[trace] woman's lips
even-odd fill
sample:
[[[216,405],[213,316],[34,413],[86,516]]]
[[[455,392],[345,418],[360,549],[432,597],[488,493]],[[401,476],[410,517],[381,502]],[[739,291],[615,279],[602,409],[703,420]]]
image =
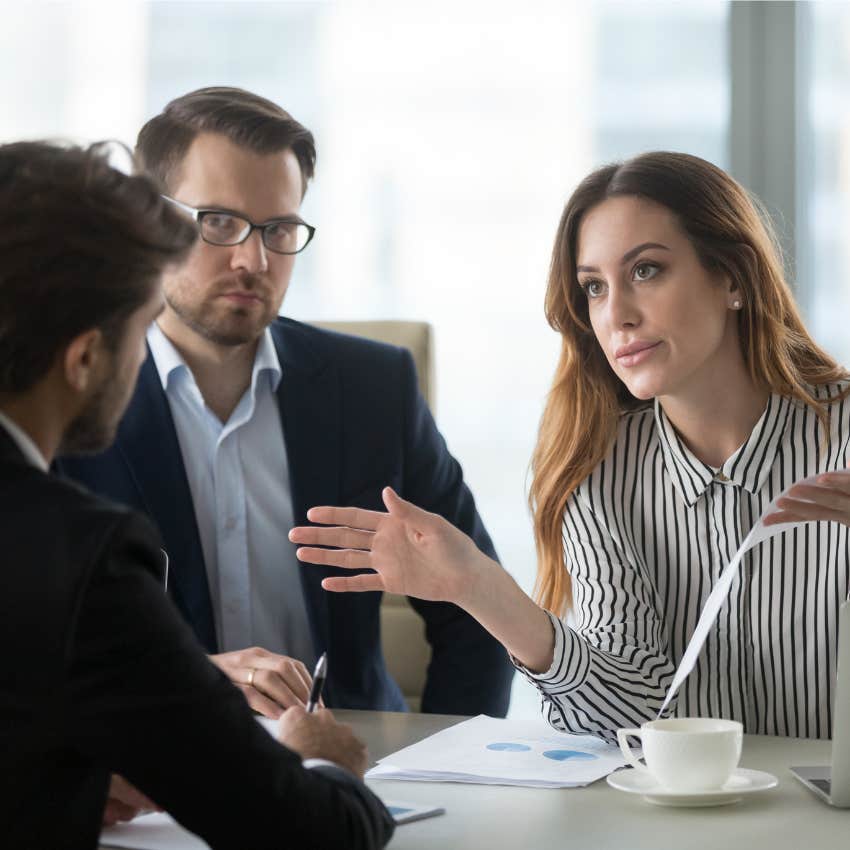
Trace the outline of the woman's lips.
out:
[[[632,367],[641,363],[645,360],[649,358],[661,343],[660,341],[654,343],[636,344],[625,346],[617,350],[615,356],[619,365],[626,367]]]

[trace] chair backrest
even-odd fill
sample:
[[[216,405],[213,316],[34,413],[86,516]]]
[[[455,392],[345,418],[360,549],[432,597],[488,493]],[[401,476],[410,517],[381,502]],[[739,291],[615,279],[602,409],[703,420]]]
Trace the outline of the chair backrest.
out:
[[[430,647],[425,638],[424,623],[411,607],[406,597],[384,593],[381,609],[382,647],[388,670],[399,685],[411,710],[419,712],[431,653]],[[435,400],[435,388],[432,326],[425,322],[384,320],[370,321],[318,321],[311,323],[319,327],[385,342],[410,349],[416,365],[420,390],[433,413]]]
[[[372,321],[315,321],[310,324],[323,328],[379,341],[406,348],[411,352],[417,369],[419,389],[432,412],[435,412],[436,395],[435,390],[433,344],[433,328],[428,322],[393,320],[374,320]]]

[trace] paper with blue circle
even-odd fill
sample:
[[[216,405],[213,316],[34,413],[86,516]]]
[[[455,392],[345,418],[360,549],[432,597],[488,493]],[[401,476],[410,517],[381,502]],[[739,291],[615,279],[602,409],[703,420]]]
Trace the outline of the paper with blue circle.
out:
[[[582,761],[596,760],[598,756],[592,753],[581,751],[561,749],[555,749],[542,752],[542,757],[560,761],[564,761],[572,759]]]
[[[618,748],[593,737],[558,733],[541,719],[521,720],[502,720],[481,715],[458,724],[384,758],[366,775],[371,778],[447,781],[544,787],[571,787],[589,784],[625,764]]]

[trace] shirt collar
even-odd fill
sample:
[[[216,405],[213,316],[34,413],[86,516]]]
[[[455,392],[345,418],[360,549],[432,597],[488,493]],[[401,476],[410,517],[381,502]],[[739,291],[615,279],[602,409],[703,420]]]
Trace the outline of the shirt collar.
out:
[[[147,340],[163,389],[167,391],[170,377],[182,373],[191,374],[187,364],[173,344],[162,331],[155,321],[147,330]],[[267,327],[259,340],[252,371],[251,387],[255,389],[259,375],[264,371],[268,372],[271,391],[276,393],[283,373],[270,331]]]
[[[27,433],[8,416],[0,411],[0,424],[8,433],[28,462],[45,473],[49,471],[49,465],[36,444]]]
[[[752,494],[756,494],[766,482],[784,435],[793,403],[792,399],[776,394],[772,394],[763,413],[745,443],[716,470],[698,459],[686,446],[665,414],[659,400],[655,399],[655,419],[660,438],[665,466],[668,474],[688,506],[692,507],[713,481],[742,487]]]
[[[277,352],[269,329],[267,327],[260,339],[255,357],[252,375],[252,385],[256,385],[257,377],[264,371],[268,373],[271,391],[276,393],[282,376],[282,372]]]
[[[149,327],[147,333],[147,341],[164,391],[168,388],[169,379],[172,374],[184,370],[188,372],[188,367],[179,352],[161,330],[155,321]]]

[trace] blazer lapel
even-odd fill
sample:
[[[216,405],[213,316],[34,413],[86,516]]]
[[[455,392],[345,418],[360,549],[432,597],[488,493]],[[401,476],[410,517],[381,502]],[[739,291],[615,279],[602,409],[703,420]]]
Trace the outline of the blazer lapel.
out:
[[[10,433],[0,423],[0,462],[7,463],[25,468],[31,465]]]
[[[189,486],[173,419],[153,358],[149,354],[140,372],[136,390],[121,424],[116,440],[116,445],[131,469],[146,508],[160,530],[170,561],[169,591],[187,614],[199,639],[209,652],[218,651],[213,614],[202,548]]]
[[[334,365],[311,345],[302,326],[283,319],[272,326],[272,333],[282,368],[282,378],[277,392],[288,462],[295,525],[305,525],[307,509],[324,504],[334,504],[338,501],[341,442],[338,371]],[[319,653],[328,648],[330,637],[328,607],[328,593],[321,586],[322,578],[342,571],[307,565],[301,565],[301,580],[315,647]]]

